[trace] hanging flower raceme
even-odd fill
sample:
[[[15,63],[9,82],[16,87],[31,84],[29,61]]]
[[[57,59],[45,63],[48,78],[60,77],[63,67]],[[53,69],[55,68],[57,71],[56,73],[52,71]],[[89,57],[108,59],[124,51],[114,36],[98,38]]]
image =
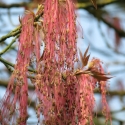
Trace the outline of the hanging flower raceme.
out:
[[[2,125],[11,124],[15,124],[26,125],[26,122],[28,118],[27,110],[28,96],[28,83],[27,78],[28,74],[27,74],[29,63],[30,65],[31,59],[31,53],[32,55],[34,49],[35,56],[36,54],[39,59],[40,55],[40,46],[38,49],[39,43],[40,45],[38,38],[38,28],[34,26],[34,24],[35,16],[33,12],[27,11],[25,16],[20,20],[21,24],[22,27],[21,32],[19,39],[19,44],[17,58],[17,63],[15,66],[15,70],[14,70],[12,75],[4,97],[2,101],[1,100],[0,111],[0,120],[2,124]],[[35,34],[37,36],[34,36],[34,32]],[[36,50],[38,51],[35,51]]]
[[[53,60],[58,63],[58,64],[58,68],[64,70],[70,67],[71,68],[73,68],[73,64],[74,56],[76,52],[76,32],[75,17],[74,6],[72,1],[68,0],[60,1],[62,0],[47,0],[45,1],[44,16],[44,20],[43,24],[45,36],[46,50],[48,54],[47,56],[47,60],[49,58],[54,58]],[[61,62],[59,63],[57,62]],[[64,66],[65,64],[65,68]]]
[[[52,125],[58,124],[62,125],[71,123],[75,123],[75,117],[74,113],[75,101],[74,103],[75,97],[76,97],[74,92],[75,90],[75,83],[77,83],[76,77],[75,77],[73,73],[74,68],[74,61],[76,54],[76,31],[74,6],[72,1],[68,0],[64,1],[54,0],[46,0],[44,4],[44,10],[43,29],[45,36],[44,42],[46,47],[45,48],[44,53],[40,62],[39,62],[37,70],[38,70],[38,75],[36,75],[36,84],[35,82],[36,89],[40,102],[39,108],[37,113],[40,118],[39,113],[41,110],[43,114],[45,119],[45,124],[54,124]]]
[[[38,123],[48,125],[87,125],[85,124],[93,125],[93,109],[95,104],[94,93],[94,89],[98,81],[99,85],[99,88],[102,94],[102,101],[104,109],[104,115],[106,116],[107,120],[110,119],[109,111],[105,96],[106,92],[106,83],[105,81],[109,78],[104,72],[100,62],[97,58],[88,63],[89,57],[87,54],[89,48],[88,47],[84,55],[79,51],[80,58],[79,60],[76,51],[76,20],[75,9],[74,5],[73,0],[44,0],[44,13],[42,5],[39,5],[36,15],[32,12],[28,12],[21,20],[22,28],[19,40],[19,48],[17,56],[17,64],[15,65],[15,69],[10,80],[6,93],[3,100],[1,101],[0,110],[0,120],[2,121],[2,125],[5,125],[9,123],[16,124],[25,125],[28,118],[27,110],[28,90],[28,81],[27,83],[28,69],[31,62],[32,64],[31,58],[35,59],[36,68],[36,72],[35,79],[33,83],[35,87],[35,91],[38,97],[38,103],[36,107],[36,112],[38,120]],[[76,62],[82,60],[82,66],[75,70],[74,65]],[[41,55],[40,53],[41,44],[45,44],[45,48]],[[40,114],[44,115],[44,120],[41,120]],[[40,18],[38,22],[35,21]],[[40,14],[43,13],[43,16]]]
[[[74,63],[76,62],[75,58],[77,58],[76,49],[76,36],[75,11],[74,5],[72,0],[63,0],[65,1],[57,0],[45,0],[44,7],[43,31],[45,36],[44,40],[45,44],[45,50],[41,60],[39,61],[37,71],[39,72],[36,76],[36,81],[35,86],[37,94],[39,99],[39,103],[37,107],[37,115],[41,124],[40,117],[40,112],[42,112],[44,119],[43,123],[46,125],[67,125],[71,124],[72,125],[81,124],[85,125],[87,123],[91,125],[93,124],[93,110],[95,102],[94,99],[94,89],[99,79],[95,77],[103,78],[100,80],[106,80],[109,78],[104,74],[99,69],[100,62],[99,62],[93,63],[93,70],[95,66],[96,67],[94,71],[90,70],[90,67],[84,71],[84,67],[88,64],[89,56],[91,55],[87,55],[88,48],[83,57],[83,66],[81,70],[77,69],[74,73]],[[103,87],[103,90],[107,89]],[[108,119],[110,117],[106,115]],[[102,95],[105,97],[105,94]],[[93,60],[91,63],[95,61]],[[97,67],[96,64],[97,63]]]

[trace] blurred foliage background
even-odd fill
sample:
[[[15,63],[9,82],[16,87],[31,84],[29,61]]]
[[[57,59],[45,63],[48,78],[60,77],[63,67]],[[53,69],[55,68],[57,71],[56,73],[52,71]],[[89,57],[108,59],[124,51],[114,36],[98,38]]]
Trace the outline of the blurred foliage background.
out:
[[[91,54],[91,58],[95,57],[98,58],[104,62],[104,67],[106,71],[110,73],[113,77],[109,82],[108,92],[107,93],[107,99],[110,107],[112,118],[112,125],[125,125],[125,48],[124,50],[125,44],[125,0],[78,0],[76,3],[76,10],[78,30],[78,42],[77,46],[84,54],[84,52],[88,45],[90,45],[90,49],[89,51]],[[14,64],[16,60],[18,40],[11,36],[6,39],[5,36],[19,25],[19,16],[22,17],[26,9],[35,11],[38,5],[43,0],[9,0],[3,1],[5,0],[0,0],[0,98],[2,98],[5,92],[8,82],[10,76],[12,72]],[[95,90],[95,95],[96,103],[94,111],[95,125],[104,125],[105,123],[101,110],[100,94],[98,90]],[[30,104],[28,112],[29,112],[29,118],[27,124],[33,124],[33,125],[37,123],[34,108],[34,101],[36,101],[36,97],[33,92],[34,86],[29,84],[30,93],[29,100]]]

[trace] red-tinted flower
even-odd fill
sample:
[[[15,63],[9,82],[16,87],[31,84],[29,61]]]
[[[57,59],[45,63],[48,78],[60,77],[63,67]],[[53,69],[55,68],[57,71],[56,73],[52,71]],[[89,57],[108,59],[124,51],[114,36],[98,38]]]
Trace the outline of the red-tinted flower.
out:
[[[10,81],[3,100],[2,100],[0,109],[1,109],[1,118],[2,125],[11,124],[15,124],[17,123],[21,125],[26,125],[26,121],[28,117],[27,112],[28,91],[27,72],[27,67],[29,66],[30,58],[33,48],[33,33],[34,29],[33,25],[34,21],[34,15],[31,13],[29,13],[25,16],[24,16],[21,22],[22,26],[22,28],[19,40],[19,48],[17,56],[17,64],[15,65],[15,69],[10,79]],[[19,113],[15,110],[18,108],[19,109]],[[14,95],[12,97],[12,95],[14,91]],[[15,119],[13,118],[18,117]],[[18,119],[17,121],[15,120]]]
[[[36,70],[37,70],[35,78],[35,90],[39,99],[39,103],[36,107],[36,111],[39,123],[43,123],[46,125],[87,125],[85,124],[93,125],[93,110],[95,102],[94,95],[94,89],[97,82],[99,82],[104,106],[106,116],[109,118],[109,112],[105,96],[106,84],[105,82],[108,78],[104,72],[99,59],[93,59],[88,66],[89,55],[87,56],[88,48],[83,57],[80,53],[80,56],[83,64],[81,69],[74,70],[74,63],[76,62],[75,58],[77,58],[76,49],[76,37],[75,10],[74,5],[72,0],[45,0],[44,7],[44,11],[43,22],[39,24],[36,21],[34,24],[35,17],[33,13],[29,13],[23,18],[21,22],[22,26],[19,42],[19,49],[17,57],[17,63],[14,72],[12,76],[4,99],[1,104],[1,114],[2,124],[8,124],[9,120],[12,124],[16,123],[22,125],[26,125],[27,117],[28,82],[27,81],[27,69],[29,65],[31,57],[31,54],[34,54],[36,61]],[[40,46],[41,42],[45,42],[45,49],[42,55],[40,55]],[[37,16],[43,11],[40,5],[37,14]],[[42,122],[40,118],[41,112],[44,118]],[[19,112],[15,111],[18,104]],[[11,95],[14,90],[13,98]],[[41,36],[42,31],[42,38]]]

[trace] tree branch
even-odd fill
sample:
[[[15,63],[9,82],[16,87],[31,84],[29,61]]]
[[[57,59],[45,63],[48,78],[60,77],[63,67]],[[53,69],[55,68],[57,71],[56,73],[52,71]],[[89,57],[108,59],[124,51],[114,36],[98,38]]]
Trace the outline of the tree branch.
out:
[[[113,24],[109,22],[101,16],[99,9],[98,11],[95,11],[91,9],[86,9],[87,11],[95,17],[100,20],[106,24],[111,28],[115,30],[118,34],[119,36],[124,37],[125,37],[125,31],[122,30],[117,28],[117,26],[116,28],[114,24],[113,26]]]
[[[1,37],[0,39],[0,43],[7,39],[7,38],[11,38],[10,37],[18,35],[21,31],[21,25],[19,25],[19,26],[6,35]],[[34,22],[38,21],[38,20],[43,14],[43,12],[35,17]]]
[[[111,116],[111,119],[115,121],[118,121],[123,123],[124,121],[125,120],[121,120],[113,116]],[[95,115],[98,117],[104,117],[104,116],[101,112],[97,112]]]
[[[107,95],[112,96],[125,96],[125,91],[107,91]],[[0,86],[2,86],[7,87],[8,83],[8,81],[2,80],[0,80]],[[100,91],[97,89],[95,89],[94,92],[96,94],[100,94]],[[34,86],[29,85],[29,89],[32,90],[34,89]],[[117,113],[119,111],[115,111],[112,113]],[[120,110],[125,110],[125,108],[123,109]]]
[[[100,24],[101,23],[98,23],[98,27],[101,35],[102,36],[107,47],[113,51],[117,54],[119,54],[123,56],[125,56],[125,53],[118,51],[110,45],[103,32],[102,31]]]
[[[0,56],[0,61],[5,64],[10,66],[14,68],[15,65],[12,63],[5,60],[1,57]],[[29,69],[27,70],[33,73],[36,73],[36,71],[32,69]]]
[[[97,8],[101,8],[107,5],[111,5],[110,4],[121,2],[118,0],[108,0],[104,1],[101,1],[97,2]],[[87,9],[91,7],[93,7],[93,6],[90,2],[84,3],[79,1],[81,0],[78,0],[78,3],[76,5],[77,8],[82,9]]]
[[[0,86],[7,87],[7,86],[9,82],[10,81],[1,80],[0,81]],[[34,90],[34,86],[32,85],[28,85],[28,87],[30,90]]]
[[[21,31],[21,25],[19,26],[6,35],[1,37],[0,39],[0,43],[7,39],[7,38],[11,38],[10,37],[18,35]]]
[[[16,3],[10,4],[9,5],[4,3],[0,3],[0,8],[1,8],[5,9],[3,8],[7,9],[15,7],[29,7],[30,8],[35,7],[33,8],[37,7],[37,4],[36,4],[32,2],[26,3],[28,2],[24,2],[20,3]],[[94,6],[92,4],[91,2],[84,2],[84,4],[82,0],[78,0],[77,4],[76,5],[77,8],[82,9],[86,9]],[[120,2],[119,0],[108,0],[101,2],[99,1],[97,4],[97,6],[100,7],[98,8],[103,7],[107,5],[115,3]]]
[[[125,96],[125,91],[123,90],[121,91],[107,91],[107,95],[112,96]],[[100,93],[99,89],[95,89],[94,91],[96,94],[100,94]]]
[[[2,55],[9,50],[12,45],[16,40],[19,36],[19,33],[11,42],[1,53],[0,51],[0,57]]]
[[[35,4],[31,3],[23,2],[21,3],[16,3],[10,4],[0,3],[0,8],[7,9],[17,7],[15,8],[20,7],[28,7],[35,6]]]
[[[8,70],[10,74],[12,71],[13,73],[13,69],[8,65],[4,63],[4,64]]]

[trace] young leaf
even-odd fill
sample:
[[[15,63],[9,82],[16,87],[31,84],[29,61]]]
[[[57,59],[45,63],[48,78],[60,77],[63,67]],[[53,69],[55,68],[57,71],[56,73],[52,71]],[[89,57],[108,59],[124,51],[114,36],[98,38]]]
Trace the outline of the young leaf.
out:
[[[86,66],[88,63],[88,59],[89,61],[90,54],[85,58],[84,62],[84,66]]]
[[[98,80],[99,81],[106,81],[111,78],[113,78],[107,75],[107,74],[96,71],[91,70],[92,76]]]
[[[97,7],[96,0],[91,0],[92,3],[95,8],[97,9]]]
[[[89,48],[89,45],[85,52],[83,58],[86,58]]]
[[[88,62],[90,55],[87,55],[89,49],[89,45],[85,52],[83,56],[82,55],[81,51],[79,51],[81,60],[82,62],[82,68],[88,64]]]

